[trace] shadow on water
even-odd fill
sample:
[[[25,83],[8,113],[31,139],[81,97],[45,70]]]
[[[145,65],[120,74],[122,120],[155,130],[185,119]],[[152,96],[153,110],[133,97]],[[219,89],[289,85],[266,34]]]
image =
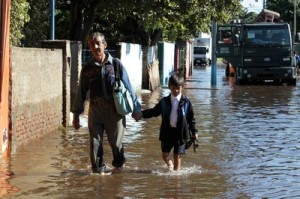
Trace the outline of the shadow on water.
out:
[[[300,117],[299,103],[300,99],[299,82],[296,87],[284,86],[255,85],[235,86],[232,78],[224,78],[224,68],[217,68],[217,85],[212,86],[210,80],[210,66],[194,69],[193,76],[186,81],[184,92],[189,96],[193,104],[196,119],[196,123],[200,136],[200,145],[196,154],[191,149],[182,158],[182,170],[178,172],[169,171],[162,161],[158,137],[161,121],[159,117],[136,122],[128,116],[127,121],[127,130],[124,140],[126,160],[126,169],[122,172],[104,176],[91,173],[89,157],[89,139],[87,127],[87,116],[82,116],[82,128],[77,131],[73,129],[56,131],[39,139],[34,141],[29,145],[19,147],[9,160],[1,160],[0,190],[4,198],[133,198],[300,198],[300,148],[299,143],[300,131],[299,127]],[[162,88],[152,93],[144,91],[140,97],[143,109],[152,107],[158,102],[160,98],[169,94],[169,89]],[[106,164],[111,167],[112,156],[110,148],[105,137],[104,143],[105,159]]]

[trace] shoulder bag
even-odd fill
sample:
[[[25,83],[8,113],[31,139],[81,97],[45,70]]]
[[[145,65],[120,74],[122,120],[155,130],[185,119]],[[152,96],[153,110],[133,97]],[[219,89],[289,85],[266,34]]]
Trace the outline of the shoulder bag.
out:
[[[120,78],[119,66],[117,65],[116,60],[113,60],[114,69],[115,75],[115,81],[113,87],[113,97],[115,106],[118,114],[125,116],[133,111],[133,101],[129,91],[127,89]]]

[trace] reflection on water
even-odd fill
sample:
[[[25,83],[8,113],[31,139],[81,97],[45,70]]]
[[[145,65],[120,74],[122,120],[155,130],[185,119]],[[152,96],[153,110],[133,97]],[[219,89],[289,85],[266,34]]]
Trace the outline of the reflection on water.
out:
[[[1,165],[0,188],[2,195],[14,198],[183,198],[300,198],[300,137],[299,82],[296,87],[289,86],[256,85],[235,86],[232,78],[226,78],[224,68],[217,68],[217,86],[211,86],[210,79],[210,67],[201,67],[195,69],[191,78],[187,80],[184,91],[190,98],[194,105],[197,125],[200,135],[200,145],[196,153],[192,150],[182,157],[182,168],[180,172],[169,171],[162,161],[158,136],[160,124],[160,118],[151,118],[137,123],[127,116],[127,131],[124,140],[127,167],[123,172],[105,176],[91,173],[88,154],[89,146],[89,138],[86,124],[87,118],[82,116],[83,126],[78,132],[72,129],[68,131],[61,130],[52,133],[38,140],[27,146],[22,146],[14,153],[9,161],[2,160]],[[141,98],[143,108],[153,107],[161,97],[169,94],[167,87],[152,93],[142,93]],[[111,167],[112,155],[106,139],[104,143],[105,159],[106,163]]]
[[[9,183],[9,180],[12,176],[13,178],[13,173],[9,167],[9,161],[5,158],[1,159],[0,160],[0,172],[0,198],[3,196],[11,195],[19,190],[15,187]]]

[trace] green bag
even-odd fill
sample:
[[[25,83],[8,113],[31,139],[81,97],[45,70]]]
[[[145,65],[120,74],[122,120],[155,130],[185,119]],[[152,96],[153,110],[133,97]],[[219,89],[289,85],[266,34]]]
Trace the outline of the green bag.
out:
[[[113,87],[113,97],[115,106],[118,114],[125,116],[133,111],[133,101],[129,91],[126,89],[121,79],[120,78],[119,71],[119,67],[114,63],[115,81]]]

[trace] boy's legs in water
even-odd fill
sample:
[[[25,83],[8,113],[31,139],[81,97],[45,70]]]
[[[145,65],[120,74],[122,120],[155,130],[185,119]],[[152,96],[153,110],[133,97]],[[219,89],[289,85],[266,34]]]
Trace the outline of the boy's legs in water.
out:
[[[165,152],[163,152],[162,155],[162,157],[164,161],[167,165],[169,169],[172,169],[173,165],[173,164],[172,160],[169,159],[168,156],[169,158],[169,153]]]
[[[169,159],[168,156],[169,158],[169,153],[162,153],[163,160],[164,160],[167,165],[169,169],[172,169],[173,167],[174,171],[179,171],[181,167],[181,155],[177,154],[173,154],[174,164],[174,166],[172,160]]]
[[[177,154],[173,154],[174,162],[174,169],[175,171],[179,171],[181,167],[181,155]]]
[[[179,146],[172,143],[176,143],[176,137],[173,137],[174,141],[170,143],[171,142],[161,142],[162,153],[162,157],[164,161],[167,165],[170,170],[172,169],[175,171],[179,171],[181,168],[181,154],[184,154],[185,146],[186,145],[181,145]],[[169,159],[169,154],[172,149],[173,148],[174,148],[173,153],[173,160],[175,162],[172,162],[172,160]]]

